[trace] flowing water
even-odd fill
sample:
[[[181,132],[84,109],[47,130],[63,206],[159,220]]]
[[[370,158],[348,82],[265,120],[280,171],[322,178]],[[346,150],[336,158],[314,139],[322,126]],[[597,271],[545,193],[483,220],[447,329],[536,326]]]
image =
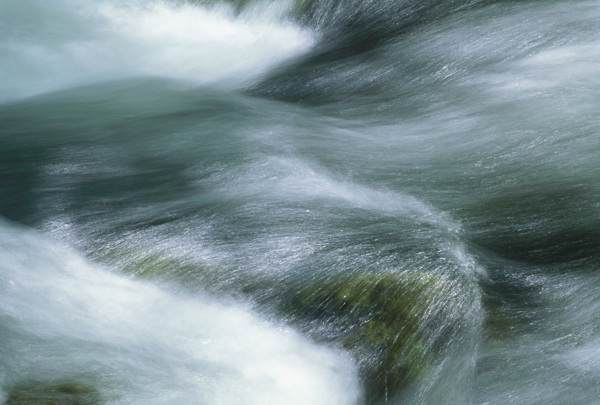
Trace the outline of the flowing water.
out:
[[[346,0],[211,2],[172,0],[0,0],[0,404],[35,403],[60,391],[87,405],[90,395],[77,399],[84,386],[102,404],[595,404],[600,396],[600,113],[600,2],[545,0]],[[19,396],[33,395],[30,402],[19,402]]]

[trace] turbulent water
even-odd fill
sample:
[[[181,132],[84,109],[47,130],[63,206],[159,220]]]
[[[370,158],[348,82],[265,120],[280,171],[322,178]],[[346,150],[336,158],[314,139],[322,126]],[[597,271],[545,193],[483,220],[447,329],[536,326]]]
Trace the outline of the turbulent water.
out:
[[[0,0],[0,403],[38,403],[58,391],[81,404],[76,387],[87,387],[102,404],[531,404],[594,404],[600,396],[600,99],[600,1],[348,0],[214,2],[153,0]],[[341,278],[357,280],[326,299],[320,295]],[[383,282],[415,283],[415,296],[405,286],[388,295]],[[367,312],[360,312],[369,291],[380,291]],[[408,315],[389,313],[406,306]],[[329,313],[332,299],[343,303]]]

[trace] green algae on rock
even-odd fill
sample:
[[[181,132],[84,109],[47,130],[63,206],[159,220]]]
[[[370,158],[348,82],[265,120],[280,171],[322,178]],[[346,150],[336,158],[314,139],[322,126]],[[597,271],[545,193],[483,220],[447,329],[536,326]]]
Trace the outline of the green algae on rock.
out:
[[[8,399],[5,405],[99,405],[103,403],[100,395],[97,389],[87,384],[71,382],[47,382],[43,383],[37,382],[17,386],[10,391]]]
[[[339,276],[309,285],[295,293],[288,294],[289,299],[284,302],[280,309],[293,323],[305,321],[305,327],[308,333],[318,339],[327,339],[340,344],[356,358],[370,403],[393,396],[425,374],[434,361],[436,356],[459,330],[464,312],[460,297],[460,285],[448,277],[432,273],[403,271],[399,272],[371,272]],[[313,327],[323,322],[333,327],[324,334]]]
[[[124,272],[145,279],[174,281],[189,288],[248,299],[267,312],[275,311],[284,321],[298,329],[314,340],[339,346],[351,353],[356,360],[369,403],[377,403],[384,398],[394,396],[427,374],[432,368],[439,353],[450,344],[460,331],[464,329],[468,309],[465,305],[465,293],[460,282],[445,275],[423,271],[372,271],[342,274],[308,281],[301,279],[276,279],[274,275],[257,274],[241,269],[232,269],[144,249],[118,249],[105,256],[114,267],[121,268]]]
[[[194,290],[202,290],[211,294],[215,293],[232,295],[245,298],[250,297],[256,298],[260,294],[265,294],[273,288],[274,281],[266,276],[253,273],[194,258],[174,255],[164,251],[139,247],[113,248],[100,252],[96,252],[93,259],[121,272],[146,280],[157,280],[176,283],[181,286]]]

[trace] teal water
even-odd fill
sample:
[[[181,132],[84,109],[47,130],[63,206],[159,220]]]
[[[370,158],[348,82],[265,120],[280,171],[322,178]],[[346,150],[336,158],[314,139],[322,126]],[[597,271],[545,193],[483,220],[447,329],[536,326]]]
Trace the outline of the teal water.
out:
[[[0,10],[0,400],[13,405],[17,387],[67,382],[94,386],[105,404],[595,404],[600,393],[599,269],[600,265],[600,101],[600,4],[593,1],[420,1],[316,0],[303,6],[289,2],[212,3],[176,1],[2,0]],[[400,298],[415,319],[408,320],[372,304],[370,314],[345,304],[330,313],[330,300],[311,303],[311,289],[342,277],[385,277],[390,274],[438,281],[433,292],[413,296],[401,289],[384,298],[384,309]],[[371,347],[361,327],[392,318],[392,339]],[[392,345],[420,371],[404,381],[384,355]],[[306,306],[289,310],[289,297],[299,297]],[[367,281],[347,293],[366,297]],[[419,344],[401,341],[414,332]]]

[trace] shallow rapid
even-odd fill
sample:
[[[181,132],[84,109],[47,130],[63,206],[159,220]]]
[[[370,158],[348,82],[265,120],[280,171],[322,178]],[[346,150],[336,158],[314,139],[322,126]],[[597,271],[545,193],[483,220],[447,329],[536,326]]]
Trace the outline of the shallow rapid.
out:
[[[274,0],[265,1],[103,0],[3,0],[0,9],[0,403],[149,404],[457,404],[594,404],[600,393],[599,267],[600,263],[600,103],[595,96],[600,90],[600,3],[594,1]]]

